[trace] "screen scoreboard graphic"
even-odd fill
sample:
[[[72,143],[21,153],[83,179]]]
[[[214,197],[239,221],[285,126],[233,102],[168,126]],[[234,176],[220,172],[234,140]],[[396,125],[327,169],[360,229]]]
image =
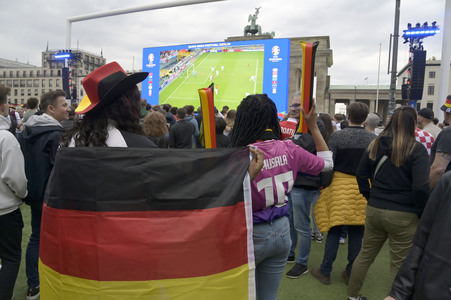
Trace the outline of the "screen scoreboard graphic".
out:
[[[226,105],[235,110],[238,105],[248,94],[265,93],[276,103],[278,111],[286,111],[288,96],[288,78],[290,50],[290,39],[269,39],[267,40],[260,40],[229,42],[218,42],[147,48],[143,48],[143,65],[142,70],[149,73],[148,78],[142,82],[142,98],[152,105],[169,103],[173,106],[180,107],[187,105],[194,105],[196,109],[200,104],[197,89],[209,86],[213,81],[215,96],[215,105],[219,110]]]

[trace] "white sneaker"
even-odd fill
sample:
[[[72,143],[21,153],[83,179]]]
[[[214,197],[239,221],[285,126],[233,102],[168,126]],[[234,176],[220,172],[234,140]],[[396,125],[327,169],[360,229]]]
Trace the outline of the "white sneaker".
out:
[[[316,233],[315,236],[315,241],[318,243],[322,243],[324,239],[324,235],[320,233]]]

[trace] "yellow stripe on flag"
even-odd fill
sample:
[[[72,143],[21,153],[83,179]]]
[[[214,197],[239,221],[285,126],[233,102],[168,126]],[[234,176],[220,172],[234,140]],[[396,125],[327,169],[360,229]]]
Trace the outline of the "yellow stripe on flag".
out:
[[[41,299],[50,300],[125,300],[174,299],[211,299],[218,300],[241,299],[254,299],[253,289],[249,289],[249,268],[248,264],[220,273],[208,276],[147,281],[102,281],[88,280],[58,273],[44,264],[39,259],[40,286]],[[123,268],[128,268],[124,264]]]

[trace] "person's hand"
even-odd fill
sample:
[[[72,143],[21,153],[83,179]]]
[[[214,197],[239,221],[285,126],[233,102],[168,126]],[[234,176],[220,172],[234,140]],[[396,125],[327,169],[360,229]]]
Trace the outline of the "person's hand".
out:
[[[316,106],[317,105],[313,104],[310,109],[309,113],[307,115],[306,113],[304,109],[305,108],[301,108],[304,119],[308,128],[311,129],[317,127],[317,117]]]
[[[396,300],[396,299],[390,296],[388,296],[383,300]]]
[[[250,181],[252,182],[257,176],[261,170],[263,166],[264,156],[263,152],[259,150],[254,150],[253,148],[249,147],[250,152],[253,154],[253,158],[248,168],[248,170],[250,177]]]

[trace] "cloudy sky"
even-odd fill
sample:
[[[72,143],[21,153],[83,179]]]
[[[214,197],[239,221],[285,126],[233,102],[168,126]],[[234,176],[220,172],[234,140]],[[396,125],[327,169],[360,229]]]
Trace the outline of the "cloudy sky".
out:
[[[116,60],[127,70],[140,69],[142,62],[142,48],[149,47],[193,43],[221,41],[228,37],[242,35],[243,28],[247,23],[249,14],[254,13],[256,7],[261,7],[258,22],[264,31],[274,31],[277,38],[312,36],[330,36],[334,64],[329,70],[332,85],[346,84],[351,85],[376,84],[380,43],[382,47],[380,84],[389,84],[390,80],[387,69],[389,38],[394,28],[395,0],[317,0],[313,1],[289,0],[228,0],[221,2],[217,2],[143,12],[73,23],[72,28],[72,48],[76,47],[78,42],[80,49],[100,54],[101,48],[108,62]],[[130,0],[126,1],[114,0],[103,1],[81,0],[72,1],[64,0],[1,0],[0,21],[0,58],[15,60],[41,66],[41,52],[46,50],[47,41],[50,49],[64,49],[66,41],[66,18],[92,13],[155,3],[169,2],[166,0]],[[410,21],[411,24],[436,21],[439,26],[443,25],[445,0],[401,0],[400,19],[400,35]],[[439,60],[441,56],[442,33],[424,40],[424,46],[427,51],[427,58],[434,56]],[[401,38],[399,43],[398,70],[408,61],[408,48]]]

